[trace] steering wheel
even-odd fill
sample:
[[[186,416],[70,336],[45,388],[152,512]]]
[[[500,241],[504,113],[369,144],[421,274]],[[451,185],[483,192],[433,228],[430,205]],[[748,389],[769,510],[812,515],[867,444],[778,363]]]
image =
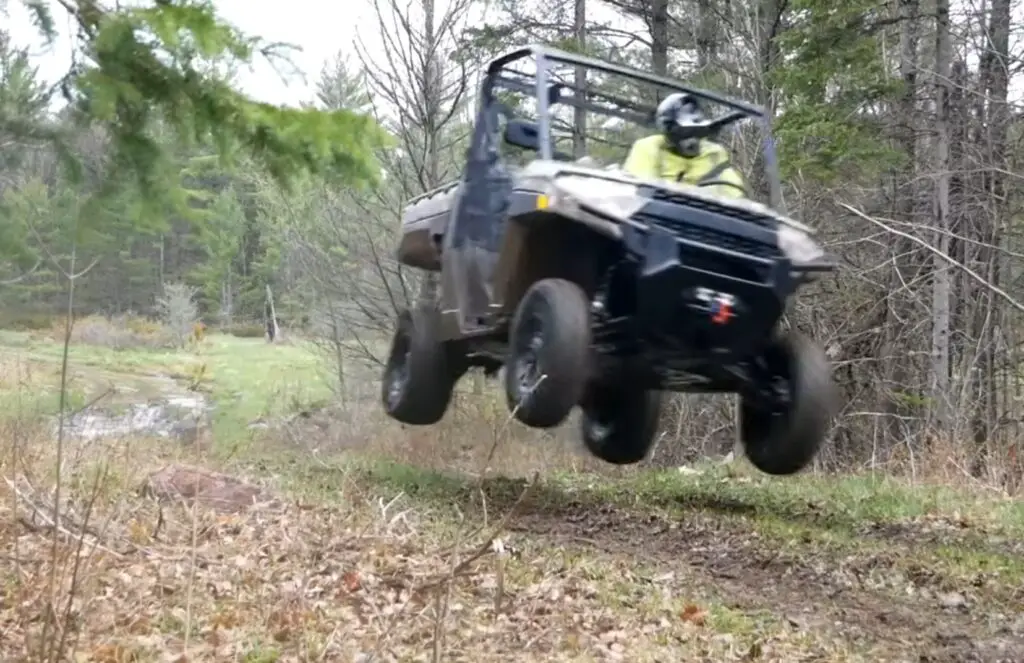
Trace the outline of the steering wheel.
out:
[[[744,197],[748,197],[748,193],[745,187],[739,184],[722,180],[711,180],[706,182],[700,182],[697,186],[701,188],[712,186],[729,186],[739,190]]]

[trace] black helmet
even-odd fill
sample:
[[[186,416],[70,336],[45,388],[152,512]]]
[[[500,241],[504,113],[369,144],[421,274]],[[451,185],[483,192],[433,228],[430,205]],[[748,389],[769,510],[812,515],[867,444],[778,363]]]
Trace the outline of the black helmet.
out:
[[[706,119],[702,108],[699,99],[693,95],[682,93],[673,93],[668,96],[658,105],[655,115],[655,121],[656,125],[665,137],[670,148],[677,152],[682,156],[690,158],[698,156],[700,148],[699,144],[701,133],[694,130],[705,123]]]

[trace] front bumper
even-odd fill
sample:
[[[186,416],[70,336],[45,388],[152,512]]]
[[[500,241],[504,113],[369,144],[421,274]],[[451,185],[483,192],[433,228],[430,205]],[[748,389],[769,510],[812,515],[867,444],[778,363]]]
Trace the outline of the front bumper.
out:
[[[738,251],[721,242],[710,243],[690,236],[683,236],[656,225],[643,229],[632,227],[624,228],[624,239],[627,249],[637,262],[637,322],[640,335],[668,349],[726,355],[749,352],[767,339],[784,312],[787,299],[804,283],[818,273],[831,271],[835,265],[827,259],[814,264],[795,266],[777,248],[766,245],[756,251]]]

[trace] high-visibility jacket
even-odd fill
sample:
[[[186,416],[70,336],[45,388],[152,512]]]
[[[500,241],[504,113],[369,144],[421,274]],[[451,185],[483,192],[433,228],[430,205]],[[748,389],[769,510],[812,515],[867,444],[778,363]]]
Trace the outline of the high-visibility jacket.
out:
[[[744,182],[741,175],[731,164],[729,152],[721,145],[712,141],[700,140],[700,153],[694,158],[683,157],[668,149],[664,135],[654,135],[635,141],[622,167],[625,172],[640,178],[661,179],[700,186],[720,196],[731,198],[741,198],[746,196]]]

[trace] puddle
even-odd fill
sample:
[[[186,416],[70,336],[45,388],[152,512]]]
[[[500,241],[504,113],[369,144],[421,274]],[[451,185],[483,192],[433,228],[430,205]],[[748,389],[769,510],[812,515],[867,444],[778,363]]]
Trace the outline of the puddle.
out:
[[[194,436],[209,407],[207,400],[200,394],[168,394],[159,398],[139,403],[131,403],[117,411],[112,411],[100,405],[81,411],[65,421],[65,435],[69,438],[87,440],[134,435],[183,438]],[[52,425],[56,436],[58,421]]]

